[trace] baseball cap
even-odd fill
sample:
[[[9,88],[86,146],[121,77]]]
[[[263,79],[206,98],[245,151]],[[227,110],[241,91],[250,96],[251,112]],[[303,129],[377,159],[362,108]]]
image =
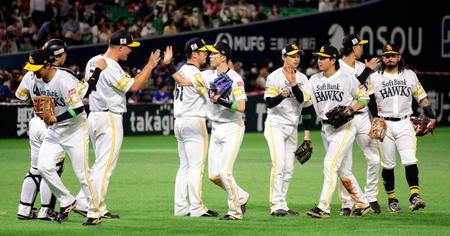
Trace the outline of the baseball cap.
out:
[[[338,50],[334,47],[330,45],[325,45],[320,48],[319,52],[313,52],[313,54],[314,56],[330,58],[336,58],[340,55],[339,54]]]
[[[207,50],[215,53],[219,53],[227,57],[227,59],[230,59],[231,55],[231,49],[228,44],[227,44],[223,42],[218,42],[213,45],[206,45]]]
[[[362,40],[358,34],[350,34],[345,36],[342,43],[345,49],[346,48],[351,48],[356,45],[362,45],[368,43],[368,40]]]
[[[399,47],[395,44],[389,43],[384,46],[383,45],[382,51],[382,55],[390,54],[394,54],[396,55],[400,54],[400,52]]]
[[[296,45],[298,44],[292,43],[290,44],[289,44],[283,49],[282,50],[282,55],[287,55],[289,56],[297,54],[303,54],[303,51]]]
[[[140,43],[136,41],[134,41],[132,36],[128,31],[124,30],[118,30],[111,35],[110,42],[111,45],[124,45],[130,47],[136,47],[140,46]]]
[[[191,38],[186,42],[184,50],[185,50],[185,53],[191,53],[195,51],[208,51],[207,47],[206,49],[206,44],[204,40],[199,38]]]
[[[26,70],[34,72],[39,71],[43,66],[49,62],[48,56],[44,51],[39,49],[40,50],[35,50],[30,53],[29,56],[28,61],[24,68]]]

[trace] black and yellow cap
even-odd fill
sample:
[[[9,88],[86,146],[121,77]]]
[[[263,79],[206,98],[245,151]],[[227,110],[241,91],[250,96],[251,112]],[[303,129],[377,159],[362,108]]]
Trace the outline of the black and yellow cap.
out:
[[[319,57],[333,58],[337,58],[339,55],[338,49],[330,45],[325,45],[320,48],[319,52],[313,52],[313,55]]]
[[[207,50],[214,53],[219,53],[227,57],[227,59],[230,59],[231,55],[231,49],[229,45],[223,42],[218,42],[213,45],[206,45]]]
[[[399,55],[400,53],[399,47],[395,44],[389,43],[384,46],[383,45],[382,51],[382,55],[390,54]]]
[[[191,53],[195,51],[208,51],[207,47],[206,49],[206,44],[204,40],[200,38],[192,38],[186,42],[185,47],[185,53]]]
[[[49,58],[45,51],[39,49],[33,51],[29,54],[28,61],[24,68],[26,70],[33,72],[39,71],[45,64],[49,63]]]
[[[367,44],[368,42],[368,40],[364,40],[357,34],[350,34],[346,36],[345,36],[342,43],[344,48],[351,48],[356,45],[360,45]]]
[[[289,44],[283,49],[282,50],[282,55],[287,55],[289,56],[297,54],[302,54],[304,53],[303,50],[300,49],[297,44],[293,43],[290,44]]]
[[[111,45],[121,45],[131,47],[136,47],[140,46],[140,43],[136,41],[134,41],[132,35],[128,31],[124,30],[118,30],[111,35],[110,42]]]

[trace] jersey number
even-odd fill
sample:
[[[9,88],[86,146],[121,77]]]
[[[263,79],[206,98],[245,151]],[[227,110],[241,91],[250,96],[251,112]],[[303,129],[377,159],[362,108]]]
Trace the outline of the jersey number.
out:
[[[176,100],[180,99],[178,100],[183,101],[183,87],[176,86],[176,94],[175,98]]]

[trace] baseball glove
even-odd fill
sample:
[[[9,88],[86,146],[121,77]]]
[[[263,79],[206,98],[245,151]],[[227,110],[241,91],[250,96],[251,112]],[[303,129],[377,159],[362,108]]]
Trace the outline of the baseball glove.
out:
[[[335,107],[329,111],[325,114],[328,119],[327,121],[326,119],[326,123],[331,124],[333,127],[338,128],[340,127],[349,121],[354,118],[354,113],[353,109],[349,106],[342,106],[340,105]]]
[[[430,132],[432,132],[435,127],[435,125],[431,123],[431,119],[425,116],[418,117],[414,116],[413,115],[410,119],[412,123],[417,136],[423,136]]]
[[[386,134],[387,127],[386,123],[382,118],[376,117],[372,120],[371,124],[371,128],[368,134],[372,139],[380,140],[382,142]]]
[[[55,116],[55,106],[53,98],[49,96],[36,96],[34,97],[33,98],[33,109],[36,115],[42,119],[46,124],[50,124],[50,118],[54,116]]]
[[[296,157],[300,164],[304,164],[306,162],[311,158],[313,149],[312,146],[311,140],[304,140],[302,144],[296,149],[295,154]]]
[[[210,93],[212,93],[212,95],[220,95],[220,97],[226,97],[230,94],[232,87],[233,81],[227,74],[223,73],[224,74],[220,74],[218,78],[217,78],[212,82],[211,83]]]

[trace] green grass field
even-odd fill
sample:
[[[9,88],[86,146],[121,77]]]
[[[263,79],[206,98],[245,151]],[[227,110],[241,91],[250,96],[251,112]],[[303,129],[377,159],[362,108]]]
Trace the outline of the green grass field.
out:
[[[75,213],[71,214],[69,221],[63,223],[36,221],[20,221],[16,219],[16,210],[18,205],[22,180],[30,165],[28,139],[0,139],[0,213],[0,235],[179,235],[350,235],[450,235],[450,161],[449,154],[450,128],[438,128],[434,134],[419,138],[417,153],[419,160],[421,194],[427,202],[427,207],[423,210],[413,213],[408,210],[409,191],[404,174],[404,168],[399,165],[396,169],[396,190],[403,212],[399,214],[391,214],[386,211],[387,199],[381,180],[379,199],[382,209],[381,215],[370,214],[362,218],[344,217],[337,215],[340,207],[336,192],[332,209],[332,217],[328,219],[312,219],[304,213],[318,202],[323,176],[322,172],[324,151],[319,132],[313,132],[314,155],[312,160],[303,166],[297,163],[294,177],[291,183],[288,197],[289,207],[302,213],[299,217],[271,217],[268,201],[269,192],[270,158],[266,141],[261,133],[246,133],[235,168],[234,175],[239,185],[251,194],[244,220],[237,222],[225,222],[212,218],[173,217],[173,190],[178,161],[175,136],[125,137],[118,165],[111,179],[107,200],[108,210],[120,214],[121,218],[117,220],[104,220],[102,224],[96,227],[82,227],[83,218]],[[218,211],[223,215],[226,211],[226,193],[208,181],[205,172],[203,188],[203,198],[209,208]],[[361,185],[365,183],[366,164],[360,150],[354,146],[353,169]],[[79,185],[67,160],[63,180],[74,195],[79,191]]]

